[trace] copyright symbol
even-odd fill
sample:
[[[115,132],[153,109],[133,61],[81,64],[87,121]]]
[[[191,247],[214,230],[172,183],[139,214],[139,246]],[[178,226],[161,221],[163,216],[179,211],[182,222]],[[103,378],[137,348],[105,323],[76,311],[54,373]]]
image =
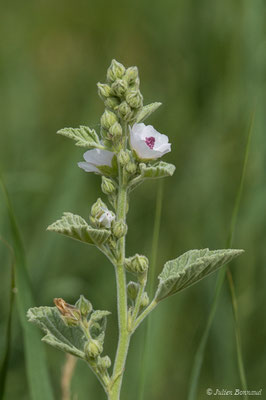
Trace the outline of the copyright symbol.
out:
[[[211,388],[208,388],[206,391],[207,395],[212,395],[213,392]]]

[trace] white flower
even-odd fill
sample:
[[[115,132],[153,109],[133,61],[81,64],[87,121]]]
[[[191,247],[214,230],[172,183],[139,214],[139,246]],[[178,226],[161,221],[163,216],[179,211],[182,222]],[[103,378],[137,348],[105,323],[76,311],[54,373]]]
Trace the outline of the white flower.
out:
[[[115,154],[111,152],[106,150],[96,149],[92,149],[94,150],[89,150],[84,153],[83,157],[85,161],[86,162],[79,162],[78,165],[82,169],[87,172],[95,172],[99,174],[101,171],[96,167],[101,166],[107,166],[112,167],[112,160],[114,155]]]
[[[111,226],[112,221],[115,219],[115,215],[110,211],[107,208],[103,207],[100,209],[103,211],[101,215],[97,218],[99,223],[104,227],[106,228],[110,228]]]
[[[166,153],[171,151],[171,145],[167,136],[158,132],[150,125],[146,126],[143,122],[138,124],[134,124],[132,128],[130,128],[130,140],[131,148],[136,151],[137,156],[141,159],[156,159],[161,157]]]

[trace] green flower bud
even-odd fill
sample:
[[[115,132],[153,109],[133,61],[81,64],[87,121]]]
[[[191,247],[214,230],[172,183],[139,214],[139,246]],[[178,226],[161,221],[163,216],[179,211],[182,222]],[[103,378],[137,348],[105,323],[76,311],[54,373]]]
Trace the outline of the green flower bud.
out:
[[[90,358],[95,358],[101,354],[103,350],[103,346],[102,345],[99,341],[95,340],[90,340],[89,342],[85,344],[85,346],[84,351],[86,356]]]
[[[118,162],[123,166],[124,166],[128,163],[130,162],[130,151],[126,150],[125,152],[125,150],[121,150],[118,155],[117,158]]]
[[[128,229],[126,224],[122,221],[118,221],[113,224],[113,233],[115,237],[119,239],[120,238],[126,235]]]
[[[143,97],[140,92],[139,90],[133,90],[129,92],[128,92],[126,96],[126,100],[130,107],[135,108],[139,108],[143,106]]]
[[[125,262],[125,266],[128,271],[133,273],[136,274],[141,274],[147,271],[148,269],[149,262],[147,258],[147,257],[137,254],[135,256],[128,258],[126,258]]]
[[[97,83],[98,91],[99,96],[104,100],[112,95],[112,91],[110,86],[107,84]]]
[[[126,71],[124,78],[127,82],[130,85],[134,84],[136,81],[138,77],[138,68],[135,66],[131,67],[129,67]]]
[[[106,98],[106,99],[104,103],[107,108],[113,109],[115,110],[118,106],[120,103],[119,99],[116,97],[110,97]]]
[[[123,132],[122,127],[119,123],[120,122],[115,122],[111,127],[109,130],[110,135],[115,138],[120,138],[122,136]]]
[[[122,97],[126,91],[128,86],[126,81],[125,81],[121,79],[117,79],[112,85],[112,90],[115,95],[119,97]]]
[[[107,71],[107,78],[108,82],[113,82],[117,79],[121,79],[125,73],[125,67],[120,63],[113,59],[110,66]]]
[[[106,110],[105,111],[101,118],[101,125],[104,129],[108,130],[114,123],[118,121],[117,117],[116,116],[112,111]]]
[[[92,205],[91,210],[91,215],[92,217],[96,217],[96,216],[103,211],[101,210],[107,208],[107,206],[106,205],[99,197],[96,202]]]
[[[102,179],[101,188],[104,194],[109,195],[115,192],[116,190],[115,186],[112,180],[111,179],[104,176],[102,176]]]
[[[128,298],[132,300],[133,301],[135,301],[136,298],[139,290],[139,284],[135,282],[131,281],[127,284],[127,292]]]
[[[150,301],[147,292],[144,292],[141,299],[141,307],[143,307],[143,308],[148,306]]]
[[[117,111],[120,118],[126,121],[128,121],[132,119],[133,115],[132,111],[130,107],[127,103],[128,102],[124,101],[118,106]]]
[[[135,162],[132,161],[130,162],[126,165],[126,171],[130,174],[134,174],[136,172],[137,168],[137,166]]]
[[[75,307],[77,307],[80,311],[81,315],[86,318],[90,313],[92,310],[92,305],[90,301],[86,299],[82,294],[77,302],[76,301]]]
[[[97,362],[99,368],[104,371],[105,370],[106,370],[111,367],[111,361],[109,357],[107,356],[103,357],[99,357],[98,362],[98,364]]]

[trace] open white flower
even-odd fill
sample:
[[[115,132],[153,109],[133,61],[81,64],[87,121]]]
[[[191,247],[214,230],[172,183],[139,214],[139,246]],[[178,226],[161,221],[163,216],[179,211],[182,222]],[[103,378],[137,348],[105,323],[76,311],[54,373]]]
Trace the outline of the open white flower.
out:
[[[85,162],[79,162],[78,165],[82,169],[87,172],[95,172],[99,174],[102,172],[98,169],[98,167],[103,166],[107,166],[112,167],[112,161],[114,154],[115,153],[106,150],[96,149],[98,148],[95,149],[86,151],[83,156]]]
[[[104,207],[102,207],[101,210],[102,210],[102,214],[97,218],[99,223],[104,227],[109,229],[111,226],[112,221],[116,218],[115,217],[114,213],[113,213],[106,208]]]
[[[136,153],[139,158],[144,160],[155,159],[162,157],[165,154],[171,151],[171,145],[167,136],[158,132],[154,129],[152,125],[146,126],[143,122],[138,124],[134,124],[132,128],[130,128],[130,141],[131,147]]]

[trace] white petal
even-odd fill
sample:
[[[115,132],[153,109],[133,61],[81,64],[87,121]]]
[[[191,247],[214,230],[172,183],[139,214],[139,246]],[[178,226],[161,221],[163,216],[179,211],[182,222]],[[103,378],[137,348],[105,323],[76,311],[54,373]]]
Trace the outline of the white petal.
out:
[[[95,172],[100,173],[100,172],[97,167],[92,164],[91,164],[87,162],[78,162],[78,166],[82,169],[87,172]]]
[[[114,155],[115,154],[111,152],[106,150],[96,149],[92,149],[94,150],[89,150],[85,152],[83,156],[85,160],[86,161],[93,164],[97,166],[97,165],[101,166],[102,165],[112,166],[112,162],[111,164]]]

